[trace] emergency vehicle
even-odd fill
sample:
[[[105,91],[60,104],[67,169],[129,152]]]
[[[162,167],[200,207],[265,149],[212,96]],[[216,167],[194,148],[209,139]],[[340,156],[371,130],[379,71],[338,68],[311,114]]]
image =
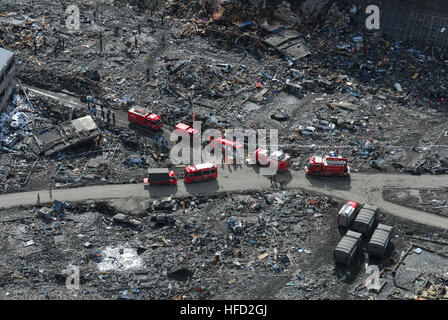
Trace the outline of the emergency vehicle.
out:
[[[205,164],[192,165],[186,166],[184,170],[184,174],[183,176],[185,183],[189,184],[194,182],[198,182],[207,181],[213,179],[217,179],[218,175],[217,170],[217,165],[214,163],[203,163]]]
[[[222,137],[216,138],[218,139],[212,139],[210,136],[210,146],[214,148],[221,148],[223,152],[224,158],[226,155],[226,149],[230,150],[227,153],[233,156],[237,154],[237,152],[241,152],[242,155],[244,155],[244,146],[241,144],[231,140],[226,139]],[[227,163],[227,159],[224,159]]]
[[[255,151],[255,158],[257,163],[262,165],[265,166],[270,166],[272,162],[273,163],[276,163],[279,172],[283,172],[287,171],[290,166],[290,156],[282,151],[278,150],[271,153],[269,153],[269,151],[262,148],[260,148]]]
[[[132,108],[128,110],[128,120],[131,125],[137,125],[140,127],[150,129],[156,131],[161,129],[163,125],[160,115],[136,107],[132,107]]]
[[[322,157],[318,156],[310,157],[308,165],[304,168],[307,174],[321,176],[331,176],[348,177],[350,174],[350,169],[348,165],[348,159],[340,156],[328,156]]]
[[[175,175],[174,171],[172,171],[167,168],[149,168],[147,172],[147,178],[143,178],[143,184],[146,185],[152,186],[153,185],[176,185],[177,183],[177,179]]]
[[[183,133],[187,133],[191,138],[200,140],[200,135],[199,130],[193,128],[185,124],[181,123],[180,123],[175,126],[175,130],[176,130]]]
[[[338,214],[337,218],[337,222],[338,226],[346,227],[350,227],[349,226],[356,217],[359,211],[360,206],[357,202],[349,200],[342,208],[341,208]]]

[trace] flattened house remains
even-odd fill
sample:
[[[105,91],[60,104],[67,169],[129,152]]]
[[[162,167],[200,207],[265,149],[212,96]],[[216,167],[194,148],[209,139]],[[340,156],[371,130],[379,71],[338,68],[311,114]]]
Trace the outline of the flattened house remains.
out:
[[[2,111],[10,99],[14,90],[15,84],[15,78],[16,72],[14,54],[13,52],[0,48],[0,112]]]

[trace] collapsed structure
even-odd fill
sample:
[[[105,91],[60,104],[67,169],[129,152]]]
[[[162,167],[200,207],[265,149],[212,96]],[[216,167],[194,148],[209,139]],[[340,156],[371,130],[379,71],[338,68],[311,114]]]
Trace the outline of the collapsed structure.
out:
[[[81,143],[87,142],[99,137],[101,133],[91,116],[87,116],[63,123],[48,130],[38,135],[34,135],[29,138],[27,142],[31,150],[37,155],[43,154],[49,156]]]
[[[6,105],[10,99],[14,90],[15,84],[15,80],[16,72],[14,54],[13,52],[0,48],[0,113]]]

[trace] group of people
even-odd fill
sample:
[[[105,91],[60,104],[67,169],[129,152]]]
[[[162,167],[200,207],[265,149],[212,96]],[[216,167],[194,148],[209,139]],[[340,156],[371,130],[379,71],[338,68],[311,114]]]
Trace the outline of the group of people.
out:
[[[114,112],[109,109],[105,112],[104,108],[105,107],[101,106],[101,119],[104,123],[105,120],[108,124],[112,123],[115,127],[116,123],[115,112]],[[96,118],[97,118],[97,111],[93,96],[87,96],[86,99],[86,103],[89,110],[92,115]]]
[[[277,173],[274,173],[274,174],[270,176],[271,186],[274,188],[278,187],[277,186]],[[280,184],[280,189],[283,190],[284,190],[284,186],[286,182],[286,179],[283,177],[281,177],[279,182]]]
[[[156,145],[157,146],[161,146],[165,148],[165,149],[169,149],[169,146],[168,141],[165,137],[157,135],[154,138],[154,142]]]

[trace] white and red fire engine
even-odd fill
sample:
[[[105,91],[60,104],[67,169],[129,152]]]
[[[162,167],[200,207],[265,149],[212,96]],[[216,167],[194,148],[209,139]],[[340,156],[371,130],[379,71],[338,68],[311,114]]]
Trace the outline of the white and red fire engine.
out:
[[[276,164],[279,172],[283,172],[287,171],[290,166],[290,156],[282,151],[278,150],[271,153],[269,151],[262,148],[260,148],[255,151],[255,159],[257,163],[263,166],[271,166],[271,164]]]

